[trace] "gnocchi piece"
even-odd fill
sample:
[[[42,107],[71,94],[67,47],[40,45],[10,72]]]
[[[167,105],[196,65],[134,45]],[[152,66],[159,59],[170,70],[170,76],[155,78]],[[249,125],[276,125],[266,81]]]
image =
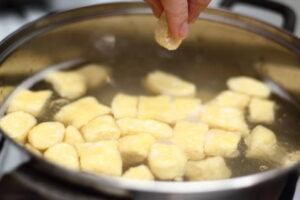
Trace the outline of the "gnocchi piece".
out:
[[[138,98],[139,97],[127,95],[126,94],[118,93],[114,98],[111,105],[112,109],[112,112],[115,118],[118,119],[129,117],[135,117],[137,116]]]
[[[145,79],[144,83],[146,88],[147,89],[151,92],[155,94],[168,95],[178,97],[191,97],[195,96],[196,92],[196,86],[192,83],[186,81],[172,74],[171,74],[161,71],[156,70],[156,71],[149,73]]]
[[[36,117],[39,116],[50,99],[52,95],[52,91],[48,90],[36,91],[31,91],[26,89],[22,89],[14,95],[7,109],[7,113],[18,111],[23,111],[28,113]]]
[[[174,98],[174,99],[168,96],[156,96],[154,97],[140,97],[138,107],[138,117],[141,119],[151,119],[161,121],[166,123],[173,124],[176,122],[184,119],[195,118],[200,114],[201,103],[200,99],[183,97]]]
[[[0,127],[4,133],[8,134],[11,138],[21,143],[24,143],[31,128],[35,126],[37,122],[37,121],[34,116],[25,112],[21,111],[18,111],[7,114],[0,120]]]
[[[201,122],[184,121],[180,121],[176,123],[174,127],[174,134],[188,134],[190,133],[195,134],[202,134],[206,133],[209,129],[208,125]]]
[[[154,177],[150,170],[147,166],[143,165],[138,165],[140,166],[132,167],[125,172],[122,177],[125,178],[139,180],[147,180],[151,181],[154,180]]]
[[[81,128],[81,131],[84,137],[87,142],[96,142],[102,140],[118,139],[119,138],[121,133],[120,130],[116,124],[114,119],[110,116],[108,115],[105,115],[94,118]]]
[[[48,74],[45,80],[51,84],[56,92],[62,97],[70,99],[74,99],[78,98],[86,93],[87,87],[86,79],[85,78],[81,73],[75,72],[66,72],[56,71]]]
[[[184,152],[181,148],[174,144],[156,143],[152,145],[148,158],[148,163],[150,168],[152,172],[158,179],[162,180],[166,180],[181,179],[184,173],[187,160],[187,158]]]
[[[108,114],[110,113],[110,108],[106,106],[99,103],[96,99],[96,98],[88,96],[80,99],[62,107],[59,112],[58,111],[54,117],[55,121],[59,121],[65,124],[66,125],[71,125],[79,129],[84,125],[88,123],[89,121],[98,116]]]
[[[300,161],[300,151],[293,151],[295,152],[288,153],[284,159],[283,162],[283,166],[289,166],[295,164]]]
[[[254,128],[249,136],[245,138],[245,142],[248,148],[246,152],[246,157],[261,159],[271,159],[271,157],[275,155],[276,150],[277,146],[277,140],[275,135],[274,132],[267,128],[263,126],[259,125]]]
[[[203,107],[202,114],[201,112],[200,118],[203,122],[214,128],[222,129],[228,131],[236,132],[241,133],[242,136],[248,135],[249,132],[247,123],[245,121],[244,117],[243,112],[237,109],[229,107],[224,107],[207,105]]]
[[[122,161],[120,153],[118,149],[118,145],[117,141],[107,140],[105,141],[101,141],[94,143],[89,143],[77,144],[76,147],[80,157],[80,165],[82,170],[85,171],[91,172],[98,173],[111,176],[121,176],[122,174]]]
[[[107,67],[95,63],[91,63],[85,65],[78,70],[79,73],[85,77],[86,82],[87,86],[89,89],[93,89],[95,88],[103,85],[109,81],[109,71]]]
[[[166,15],[163,13],[162,13],[160,18],[155,29],[154,34],[156,42],[161,46],[169,50],[176,50],[180,45],[182,41],[181,39],[176,39],[171,36],[169,32]]]
[[[238,145],[241,139],[241,135],[236,133],[215,129],[210,129],[205,135],[205,140],[204,144],[205,154],[209,156],[218,156],[227,157],[231,158],[236,157],[239,155]]]
[[[199,117],[200,111],[202,107],[201,104],[201,100],[196,98],[192,98],[178,97],[180,98],[175,98],[172,103],[172,108],[173,114],[172,114],[175,122],[185,119],[191,119]]]
[[[124,166],[126,167],[135,165],[140,164],[147,158],[149,152],[152,145],[155,141],[155,139],[152,135],[143,133],[139,134],[126,136],[119,139],[119,150],[121,154]]]
[[[204,133],[208,131],[208,126],[205,124],[201,123],[197,123],[185,121],[180,121],[182,122],[177,122],[174,128],[174,133],[172,137],[171,141],[179,146],[183,149],[184,149],[186,155],[189,160],[200,160],[204,158],[205,157],[204,150]]]
[[[28,143],[24,145],[27,150],[34,154],[38,156],[42,156],[42,154],[38,149],[34,148],[31,144]]]
[[[267,85],[262,82],[257,80],[250,77],[242,76],[238,77],[234,77],[229,79],[228,78],[227,85],[231,91],[232,90],[241,93],[251,96],[257,97],[266,98],[270,96],[271,92]]]
[[[144,97],[143,96],[139,98],[138,111],[138,118],[143,119],[150,119],[160,121],[167,123],[172,123],[173,121],[171,98],[168,96],[145,97]]]
[[[210,180],[214,180],[230,178],[232,173],[231,172],[231,171],[227,166],[223,157],[211,157],[204,160],[198,161],[188,161],[186,166],[185,177],[190,181]]]
[[[172,136],[173,132],[172,128],[167,124],[158,121],[152,120],[144,120],[132,118],[124,118],[117,121],[117,123],[121,130],[121,134],[122,136],[142,133],[146,133],[150,134],[155,138],[157,139],[164,138]]]
[[[39,124],[32,128],[28,134],[28,140],[30,144],[34,147],[39,150],[45,150],[50,147],[63,141],[64,137],[65,128],[63,124],[59,122],[44,122]]]
[[[65,143],[60,143],[51,147],[44,152],[44,158],[51,162],[53,162],[56,164],[60,165],[60,166],[72,169],[79,169],[79,158],[78,154],[76,150],[71,144]]]
[[[248,106],[250,99],[251,98],[247,95],[238,93],[231,91],[223,91],[214,99],[208,104],[213,105],[225,107],[232,107],[243,111]]]
[[[256,98],[252,98],[249,105],[249,120],[254,123],[262,123],[269,124],[273,122],[274,122],[275,116],[275,104],[273,101],[262,99]]]
[[[64,140],[66,143],[73,144],[83,143],[84,141],[84,140],[81,134],[78,130],[78,129],[73,126],[67,126],[65,133],[65,137]]]

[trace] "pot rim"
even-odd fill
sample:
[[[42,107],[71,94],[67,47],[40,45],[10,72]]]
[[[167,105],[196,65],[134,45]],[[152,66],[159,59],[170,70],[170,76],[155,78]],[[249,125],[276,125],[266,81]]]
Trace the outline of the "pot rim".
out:
[[[33,154],[16,142],[0,131],[4,137],[16,146],[23,152],[31,156],[35,160],[48,167],[50,173],[64,175],[59,177],[68,180],[74,180],[87,186],[99,189],[103,186],[108,186],[133,191],[155,192],[162,193],[208,193],[218,191],[225,191],[250,187],[284,175],[294,170],[299,170],[300,163],[292,166],[270,170],[265,172],[227,179],[222,180],[206,181],[179,182],[163,181],[140,181],[102,175],[97,175],[83,172],[79,173],[75,171],[68,170],[51,163],[44,159]],[[150,10],[145,3],[129,1],[131,2],[113,3],[101,4],[73,9],[55,13],[38,19],[28,24],[23,26],[0,42],[0,64],[13,52],[30,39],[40,34],[66,24],[95,17],[108,16],[124,14],[151,14]],[[225,10],[212,8],[208,8],[201,16],[201,20],[208,20],[237,27],[258,34],[276,42],[300,55],[300,40],[290,33],[274,26],[261,21]],[[110,8],[107,12],[99,11],[86,15],[67,18],[60,22],[55,21],[56,17],[61,15],[65,15],[82,10],[86,11],[90,9],[101,8],[106,7]],[[120,9],[113,10],[118,7]]]

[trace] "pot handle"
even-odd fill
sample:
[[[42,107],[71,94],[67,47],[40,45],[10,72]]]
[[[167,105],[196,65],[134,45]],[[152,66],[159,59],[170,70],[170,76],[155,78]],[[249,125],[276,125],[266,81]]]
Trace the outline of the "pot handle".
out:
[[[297,19],[296,14],[291,8],[281,3],[268,0],[225,0],[221,1],[220,8],[231,9],[234,5],[239,4],[246,4],[266,9],[277,13],[281,15],[283,19],[283,21],[282,28],[292,33],[294,33]]]

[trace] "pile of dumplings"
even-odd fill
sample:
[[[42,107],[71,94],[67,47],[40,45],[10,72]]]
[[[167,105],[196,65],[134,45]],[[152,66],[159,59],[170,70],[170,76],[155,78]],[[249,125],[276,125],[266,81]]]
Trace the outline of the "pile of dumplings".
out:
[[[150,73],[141,81],[147,91],[151,92],[154,96],[137,96],[121,93],[116,94],[112,100],[111,105],[105,105],[93,96],[85,96],[88,90],[108,84],[112,73],[108,68],[97,64],[88,64],[76,70],[50,72],[45,78],[45,82],[51,84],[51,89],[37,91],[22,89],[13,95],[5,114],[0,121],[0,128],[8,135],[36,155],[43,157],[49,161],[66,168],[111,176],[120,176],[130,179],[146,180],[189,181],[212,180],[230,178],[233,173],[226,163],[226,159],[238,157],[242,152],[238,149],[241,142],[246,144],[245,158],[268,160],[284,166],[297,162],[300,157],[300,152],[288,152],[280,146],[273,131],[265,126],[274,122],[276,115],[276,103],[269,99],[271,92],[267,85],[260,81],[249,77],[233,77],[227,80],[228,90],[223,91],[210,101],[203,104],[200,98],[196,97],[197,90],[196,85],[172,74],[157,70]],[[64,103],[55,112],[52,119],[47,121],[41,121],[40,117],[57,103]],[[251,131],[248,122],[256,125]]]

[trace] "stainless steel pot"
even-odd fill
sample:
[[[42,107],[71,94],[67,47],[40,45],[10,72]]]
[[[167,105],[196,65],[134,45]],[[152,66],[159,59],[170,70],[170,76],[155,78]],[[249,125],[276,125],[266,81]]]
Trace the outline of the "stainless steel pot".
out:
[[[150,10],[145,4],[131,2],[100,5],[81,8],[49,15],[25,26],[14,33],[0,44],[0,61],[1,93],[3,99],[10,89],[35,73],[51,65],[78,58],[83,58],[90,61],[100,61],[113,67],[115,83],[115,88],[105,88],[98,93],[98,99],[107,104],[116,90],[138,94],[144,91],[139,87],[141,77],[151,70],[159,68],[177,74],[196,83],[204,100],[208,99],[225,88],[225,81],[228,77],[242,74],[261,78],[271,83],[278,82],[275,98],[283,108],[283,117],[273,128],[285,135],[281,139],[289,142],[290,146],[300,147],[300,131],[299,111],[297,107],[300,96],[300,41],[289,32],[250,18],[227,11],[214,9],[207,9],[198,21],[190,27],[190,34],[177,51],[171,52],[164,50],[155,43],[153,37],[153,30],[156,20],[151,14]],[[269,199],[291,199],[298,176],[299,164],[283,169],[277,169],[261,173],[224,180],[199,182],[143,182],[70,171],[56,166],[30,153],[2,133],[5,137],[5,144],[12,144],[18,147],[21,158],[17,166],[9,166],[6,171],[24,183],[33,188],[42,194],[55,199],[159,199],[199,199],[203,200],[228,199],[232,200]],[[5,157],[0,163],[5,166]]]

